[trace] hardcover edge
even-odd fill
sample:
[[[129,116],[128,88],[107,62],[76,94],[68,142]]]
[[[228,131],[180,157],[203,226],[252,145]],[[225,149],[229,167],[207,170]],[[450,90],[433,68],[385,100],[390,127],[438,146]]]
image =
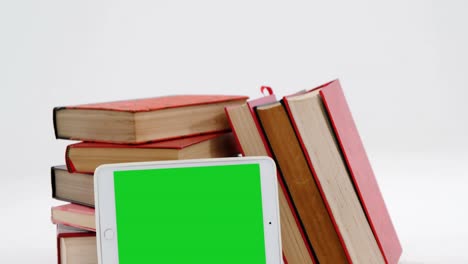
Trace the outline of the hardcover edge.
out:
[[[69,173],[75,173],[76,171],[76,169],[72,161],[69,156],[69,153],[72,146],[76,144],[71,144],[66,147],[65,156],[65,161],[67,169]],[[75,143],[78,144],[80,143]],[[86,174],[85,172],[84,174]]]
[[[55,180],[56,182],[55,166],[52,166],[50,170],[51,176],[51,183],[52,193],[52,197],[53,199],[57,199],[56,194],[56,184]]]
[[[164,110],[167,109],[181,108],[186,107],[203,105],[220,103],[227,102],[239,101],[246,102],[249,98],[249,96],[243,95],[196,95],[192,94],[192,96],[217,96],[215,97],[223,96],[231,98],[217,99],[209,102],[205,102],[201,101],[197,103],[188,103],[180,105],[167,106],[155,109],[137,110],[109,109],[97,106],[100,105],[121,102],[133,101],[140,100],[149,99],[153,98],[141,98],[124,100],[116,101],[104,102],[85,104],[77,105],[73,105],[62,107],[60,108],[69,109],[91,110],[104,111],[126,112],[130,113],[149,112]],[[168,96],[156,97],[158,98],[169,97],[186,96],[188,95],[171,95],[173,96]],[[94,105],[94,107],[89,107],[90,105]]]
[[[70,138],[66,138],[59,136],[57,122],[57,112],[61,110],[66,109],[66,107],[61,106],[59,107],[54,107],[53,110],[53,118],[54,134],[56,139],[68,139]]]

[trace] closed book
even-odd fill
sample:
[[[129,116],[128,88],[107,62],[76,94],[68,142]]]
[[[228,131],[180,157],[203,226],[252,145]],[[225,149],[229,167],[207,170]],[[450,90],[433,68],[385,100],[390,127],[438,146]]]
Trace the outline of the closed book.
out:
[[[97,250],[96,235],[95,233],[80,229],[58,224],[57,227],[57,256],[58,264],[98,264]]]
[[[320,94],[322,98],[338,142],[347,165],[349,173],[353,182],[373,232],[385,259],[387,264],[393,264],[397,263],[402,253],[402,247],[388,211],[361,139],[339,81],[335,80],[323,86],[320,90]]]
[[[257,118],[254,112],[253,108],[259,105],[271,103],[277,101],[274,95],[264,97],[254,100],[240,106],[230,107],[225,109],[231,123],[232,128],[242,152],[246,156],[272,156],[268,143],[262,131]],[[314,263],[314,259],[312,251],[306,238],[301,225],[297,217],[296,212],[281,176],[278,173],[279,193],[280,218],[281,228],[282,246],[285,263],[292,264],[310,264]]]
[[[386,263],[371,229],[364,210],[361,204],[353,182],[348,172],[346,164],[342,157],[341,149],[335,137],[333,129],[328,118],[328,114],[323,103],[319,88],[303,94],[288,96],[283,99],[285,103],[288,113],[310,168],[324,200],[348,259],[352,263]]]
[[[66,161],[69,172],[87,173],[92,174],[98,166],[104,164],[134,162],[189,159],[227,157],[234,156],[239,153],[235,140],[231,132],[222,132],[210,134],[193,136],[157,142],[133,145],[129,144],[118,144],[102,143],[84,142],[73,144],[68,146],[66,152]]]
[[[84,206],[70,203],[68,204],[57,206],[51,208],[51,219],[54,224],[60,224],[68,226],[95,232],[96,231],[95,212],[94,208]]]
[[[53,111],[54,126],[56,138],[89,141],[115,143],[125,143],[134,144],[213,132],[228,131],[229,125],[224,110],[224,106],[238,105],[243,103],[247,100],[247,96],[213,95],[175,95],[171,96],[141,99],[60,107],[55,107]]]
[[[274,158],[278,166],[286,186],[292,198],[293,203],[298,212],[299,218],[304,228],[319,263],[323,264],[328,263],[333,264],[344,263],[348,263],[346,255],[338,236],[316,183],[303,152],[299,141],[296,136],[294,129],[282,104],[278,102],[271,104],[257,107],[256,110],[258,116],[272,150]]]
[[[70,173],[65,165],[55,166],[51,168],[52,197],[59,200],[90,206],[94,207],[94,179],[92,174],[74,173]]]

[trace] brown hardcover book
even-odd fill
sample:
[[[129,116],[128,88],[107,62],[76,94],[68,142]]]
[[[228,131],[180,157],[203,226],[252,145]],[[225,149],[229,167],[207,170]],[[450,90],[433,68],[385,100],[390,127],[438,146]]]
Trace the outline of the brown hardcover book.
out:
[[[224,112],[224,106],[238,105],[244,103],[248,97],[244,96],[214,95],[177,95],[161,97],[91,104],[54,108],[53,115],[56,138],[115,143],[123,143],[134,144],[200,134],[217,132],[229,130],[229,125]]]
[[[238,155],[239,151],[231,132],[218,133],[181,138],[157,142],[136,145],[122,144],[98,143],[85,142],[69,145],[66,151],[66,159],[68,171],[72,172],[87,173],[92,174],[99,165],[115,163],[135,162],[168,160],[226,157]]]
[[[286,111],[281,103],[277,102],[266,106],[259,106],[256,110],[262,126],[282,175],[284,181],[291,196],[300,218],[319,263],[348,263],[344,249],[343,249],[333,224],[307,162]]]
[[[306,239],[303,233],[302,228],[296,216],[296,213],[280,176],[278,174],[279,188],[279,201],[281,229],[282,245],[285,263],[292,264],[315,264],[312,252]],[[234,133],[245,156],[271,156],[270,150],[259,125],[255,115],[252,111],[252,107],[258,104],[266,103],[277,100],[272,96],[269,98],[262,98],[240,106],[225,108]]]
[[[287,111],[310,167],[312,169],[315,180],[320,190],[343,246],[350,262],[355,263],[385,263],[384,259],[370,226],[348,171],[325,108],[320,95],[320,88],[307,93],[285,97],[284,100]]]
[[[90,206],[94,207],[94,180],[93,175],[80,173],[69,173],[65,165],[61,166],[55,166],[51,168],[52,197],[59,200]]]
[[[88,231],[59,224],[57,226],[57,254],[58,264],[97,264],[98,262],[97,252],[96,233]]]

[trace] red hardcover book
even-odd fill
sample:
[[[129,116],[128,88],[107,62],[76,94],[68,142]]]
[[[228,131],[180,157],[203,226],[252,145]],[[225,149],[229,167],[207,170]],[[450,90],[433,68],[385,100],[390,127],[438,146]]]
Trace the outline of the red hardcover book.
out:
[[[281,218],[282,227],[283,249],[283,259],[285,264],[292,264],[315,263],[315,260],[309,242],[308,242],[298,216],[282,178],[279,174],[277,176],[280,187],[280,212],[281,210],[282,199],[287,209],[283,210]],[[240,150],[244,156],[253,155],[259,155],[263,153],[272,158],[272,153],[256,114],[254,108],[260,105],[265,105],[271,103],[277,102],[276,96],[272,92],[271,88],[265,87],[269,91],[270,95],[253,100],[247,102],[247,106],[256,128],[255,134],[256,133],[261,141],[261,146],[251,147],[250,153],[246,153],[246,152],[242,145],[248,144],[248,140],[241,140],[240,131],[235,128],[233,117],[232,108],[226,107],[226,113]],[[296,226],[284,234],[286,221],[290,225]],[[288,245],[285,245],[285,238],[287,239]],[[284,216],[290,214],[289,217]]]
[[[361,228],[368,224],[367,228],[375,241],[367,241],[368,251],[372,248],[371,244],[375,243],[375,246],[380,254],[381,261],[390,264],[397,263],[402,251],[401,246],[387,210],[355,124],[338,80],[335,80],[313,89],[303,95],[284,97],[284,101],[299,140],[308,159],[309,164],[314,172],[314,176],[319,185],[326,184],[328,189],[335,184],[340,183],[341,193],[355,194],[361,208],[365,223],[361,223]],[[298,109],[307,109],[308,115],[314,105],[308,104],[316,100],[318,94],[323,107],[321,115],[325,115],[327,120],[317,133],[322,133],[321,141],[327,140],[327,146],[336,145],[339,152],[338,156],[342,155],[328,172],[335,171],[331,174],[318,176],[314,164],[322,164],[320,170],[324,173],[323,161],[319,158],[327,158],[321,154],[319,149],[313,150],[310,138],[317,128],[313,128],[310,121],[305,121],[304,117],[300,118],[301,113]],[[349,241],[356,240],[349,237],[359,233],[363,234],[367,232],[362,229],[357,232],[347,228],[340,230],[339,226],[343,226],[343,214],[339,225],[334,218],[333,211],[327,199],[332,198],[336,213],[336,201],[333,193],[328,193],[320,188],[333,221],[351,263],[356,259],[361,258],[355,254],[359,251],[355,244],[349,244]],[[332,182],[320,183],[320,178],[324,179],[328,177]],[[347,175],[348,180],[343,178],[335,183],[336,177]],[[331,149],[326,155],[337,157]],[[329,139],[327,134],[331,132],[334,140]],[[295,109],[293,112],[290,104],[294,102]],[[347,181],[352,186],[341,185]],[[374,255],[376,263],[379,256]],[[350,206],[354,202],[346,202]],[[312,133],[301,134],[307,131]],[[325,123],[329,122],[329,128]],[[360,218],[358,214],[353,216]],[[317,119],[317,115],[312,118]],[[345,233],[347,238],[343,237]],[[351,252],[349,247],[353,248]],[[298,118],[296,121],[295,114]]]
[[[55,134],[57,138],[90,141],[133,144],[214,132],[229,130],[229,125],[224,112],[224,106],[236,105],[244,103],[248,97],[244,96],[216,95],[175,95],[162,97],[111,102],[62,107],[55,107],[53,113]]]
[[[98,263],[97,256],[96,233],[80,229],[70,227],[59,224],[57,226],[57,256],[58,264],[67,264],[90,263]]]
[[[51,219],[54,224],[62,224],[68,226],[86,230],[96,232],[95,214],[95,210],[96,209],[80,205],[70,203],[65,205],[57,206],[51,208]]]
[[[323,86],[320,92],[342,152],[358,195],[378,244],[387,263],[392,264],[397,263],[402,253],[402,248],[377,182],[356,126],[339,81],[335,80]]]
[[[201,158],[211,158],[235,156],[239,153],[234,137],[231,132],[224,132],[220,133],[208,134],[150,143],[140,144],[120,144],[102,143],[84,142],[68,145],[65,156],[68,171],[72,173],[77,173],[92,174],[99,165],[113,163],[136,162],[163,160],[196,159]]]

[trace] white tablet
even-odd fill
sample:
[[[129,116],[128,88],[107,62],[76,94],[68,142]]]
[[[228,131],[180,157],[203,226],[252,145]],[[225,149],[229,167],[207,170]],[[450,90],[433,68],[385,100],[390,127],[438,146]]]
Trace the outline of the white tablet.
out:
[[[281,264],[282,259],[276,173],[274,161],[267,157],[244,157],[198,160],[168,161],[103,165],[96,169],[95,176],[96,221],[99,263],[106,264],[154,263],[179,264]]]

